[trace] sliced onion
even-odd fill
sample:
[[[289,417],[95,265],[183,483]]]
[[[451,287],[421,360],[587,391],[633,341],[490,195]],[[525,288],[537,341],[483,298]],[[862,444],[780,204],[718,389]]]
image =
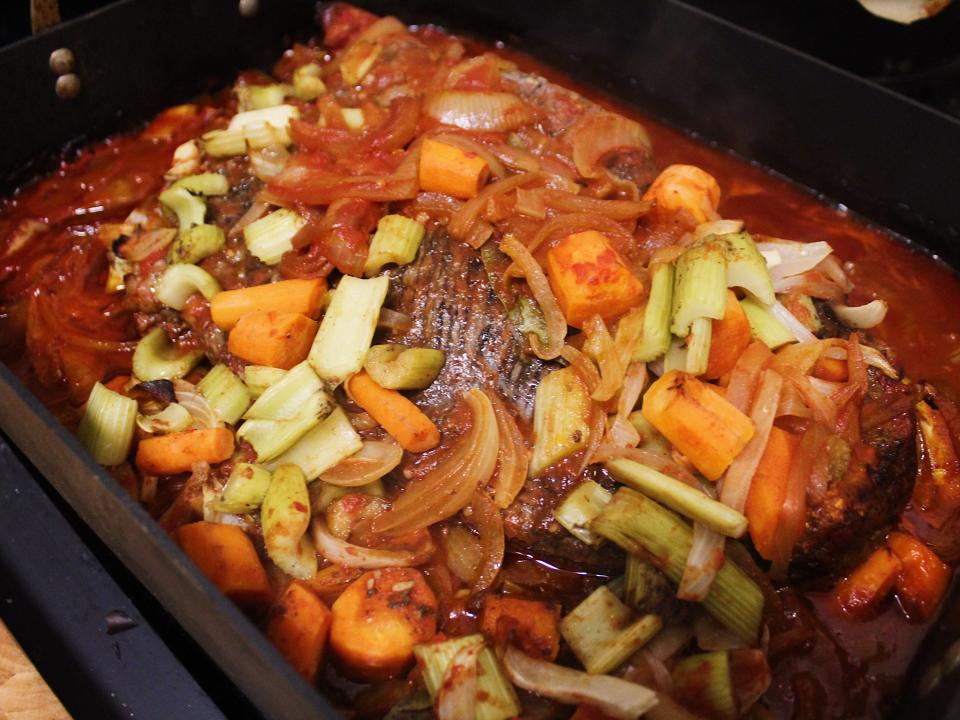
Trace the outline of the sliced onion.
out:
[[[173,228],[159,228],[152,230],[138,233],[124,242],[120,248],[120,254],[124,259],[134,262],[140,262],[164,250],[173,240],[177,234],[177,230]]]
[[[663,629],[646,645],[645,650],[662,662],[668,662],[688,645],[694,636],[694,630],[686,623],[676,625],[672,625]]]
[[[616,457],[622,457],[648,466],[662,473],[695,487],[702,488],[703,484],[697,480],[693,474],[678,463],[671,457],[657,454],[641,448],[624,448],[603,444],[597,450],[594,457],[594,462],[603,462],[608,459]]]
[[[530,657],[512,646],[507,648],[503,658],[504,668],[511,681],[520,688],[563,703],[573,705],[584,703],[594,706],[607,715],[618,720],[636,720],[657,704],[656,694],[646,687],[607,675],[592,675]]]
[[[617,447],[636,447],[641,440],[640,435],[632,423],[617,414],[607,428],[606,440],[610,444]]]
[[[564,344],[559,356],[566,361],[572,367],[583,382],[591,394],[599,387],[601,380],[601,376],[594,363],[588,356],[578,349],[568,344]]]
[[[487,146],[464,135],[450,133],[434,135],[433,139],[440,141],[446,144],[452,145],[471,153],[475,154],[485,161],[493,177],[498,179],[506,177],[507,173],[505,168],[496,156]]]
[[[823,241],[809,243],[779,240],[756,243],[757,249],[766,259],[769,272],[772,280],[776,281],[787,277],[804,273],[813,269],[834,250],[828,243]]]
[[[888,305],[884,300],[876,299],[864,305],[855,307],[843,305],[839,303],[831,303],[831,308],[839,320],[849,327],[860,329],[870,329],[880,324],[884,319],[888,310]]]
[[[534,352],[540,359],[549,360],[557,358],[562,351],[567,331],[567,323],[542,268],[523,244],[511,237],[505,237],[500,245],[500,249],[510,257],[522,272],[545,319],[548,342],[545,348],[536,335],[530,334],[528,338]]]
[[[483,392],[475,388],[464,394],[464,399],[474,418],[469,431],[461,438],[452,454],[423,477],[412,481],[393,503],[392,509],[376,518],[371,524],[375,532],[403,533],[427,527],[439,521],[453,516],[469,503],[474,491],[489,481],[495,469],[499,450],[499,435],[494,412],[489,399]]]
[[[606,422],[606,413],[602,405],[596,402],[591,402],[590,434],[588,443],[577,474],[581,474],[588,465],[596,462],[595,456],[598,449],[601,445],[605,434]]]
[[[187,409],[176,403],[170,403],[160,412],[149,415],[138,414],[136,418],[136,424],[143,431],[151,434],[179,432],[186,430],[193,424],[193,418]]]
[[[444,125],[449,125],[472,131],[494,131],[498,132],[514,130],[533,121],[535,117],[535,111],[515,94],[503,92],[444,90],[426,100],[425,113]]]
[[[720,495],[721,502],[742,513],[748,496],[753,477],[765,450],[771,429],[779,407],[783,380],[779,374],[771,370],[763,370],[750,413],[755,432],[743,450],[736,456],[725,474]]]
[[[503,400],[494,392],[486,391],[496,416],[499,438],[499,453],[497,473],[492,483],[494,494],[494,504],[499,508],[508,508],[524,486],[528,473],[530,453],[525,440]]]
[[[831,397],[823,395],[816,390],[811,382],[811,378],[804,374],[794,367],[778,368],[782,376],[792,384],[799,393],[806,405],[811,409],[813,416],[818,422],[831,427],[835,424],[837,416],[837,406]]]
[[[498,143],[490,147],[490,151],[506,166],[517,172],[536,172],[542,169],[541,163],[536,156],[526,150],[503,143]]]
[[[766,345],[759,341],[750,344],[737,360],[732,371],[725,396],[727,400],[742,412],[746,413],[751,405],[754,392],[762,371],[773,358],[772,353]]]
[[[618,250],[624,250],[628,244],[633,242],[632,236],[616,221],[601,215],[590,213],[574,213],[559,216],[548,221],[539,230],[527,247],[531,253],[535,253],[543,243],[548,242],[556,237],[565,237],[580,231],[593,229],[602,232],[613,241]]]
[[[805,342],[817,339],[810,330],[799,320],[780,302],[776,301],[770,308],[772,314],[778,318],[788,329],[794,336],[798,342]]]
[[[388,116],[380,125],[369,127],[358,133],[348,129],[318,126],[295,119],[291,120],[290,127],[291,136],[296,144],[310,151],[327,153],[337,157],[348,158],[353,154],[374,151],[387,151],[403,148],[415,137],[420,114],[420,101],[414,97],[405,96],[392,99]]]
[[[485,646],[482,640],[462,648],[455,654],[445,672],[437,694],[435,707],[438,720],[461,720],[474,717],[476,705],[478,656]]]
[[[239,232],[245,227],[264,216],[267,212],[269,208],[268,204],[260,199],[256,199],[234,224],[230,229],[229,233],[232,235]]]
[[[781,278],[774,279],[773,283],[774,291],[778,294],[783,294],[795,292],[830,301],[840,301],[844,295],[843,289],[832,280],[828,279],[821,273],[817,271],[811,271],[802,274]]]
[[[483,491],[475,491],[470,506],[470,520],[476,527],[480,536],[481,560],[472,589],[472,593],[478,593],[492,586],[503,564],[505,545],[504,525],[500,511]]]
[[[852,291],[854,287],[848,277],[836,255],[831,254],[824,259],[816,268],[822,275],[837,285],[844,293],[848,293]]]
[[[333,563],[351,568],[375,569],[391,567],[406,567],[420,564],[427,559],[425,552],[401,551],[368,548],[350,543],[335,536],[331,533],[322,517],[316,516],[312,523],[312,536],[317,550],[324,558]]]
[[[777,417],[788,416],[786,417],[813,418],[813,413],[804,401],[798,390],[790,383],[785,383],[782,388],[780,402],[777,409]]]
[[[403,456],[403,449],[394,443],[378,441],[365,441],[360,450],[320,475],[321,480],[332,485],[343,487],[359,487],[375,481],[386,475],[399,465]]]
[[[604,322],[600,317],[595,315],[583,324],[583,331],[587,338],[586,342],[595,349],[595,355],[600,371],[601,381],[598,387],[593,391],[591,396],[593,400],[605,402],[614,397],[621,387],[626,368],[621,361],[613,340]]]
[[[526,173],[519,175],[515,175],[486,186],[479,194],[462,205],[453,215],[447,225],[447,229],[451,236],[457,239],[466,240],[471,228],[491,199],[498,197],[517,188],[543,179],[542,173]]]
[[[258,178],[262,180],[267,181],[280,174],[283,170],[290,156],[289,152],[283,144],[273,144],[259,150],[251,150],[248,154],[251,167]]]
[[[701,612],[696,617],[693,624],[698,647],[704,651],[726,651],[739,649],[747,647],[742,639],[714,619],[709,614]]]
[[[387,308],[382,308],[379,314],[377,326],[383,329],[387,329],[396,332],[405,332],[409,330],[413,327],[413,320],[409,315]]]
[[[602,199],[549,189],[545,189],[544,198],[549,206],[561,212],[574,213],[592,213],[616,220],[632,220],[647,214],[652,206],[651,201],[613,200]]]
[[[693,541],[678,588],[677,597],[690,602],[701,602],[707,597],[717,573],[724,563],[724,537],[698,522],[693,523]]]
[[[637,404],[648,379],[646,363],[634,362],[629,365],[618,400],[617,414],[619,418],[626,420]]]
[[[477,570],[480,564],[482,551],[479,539],[467,528],[459,524],[455,524],[443,530],[441,539],[446,566],[463,582],[469,584],[473,582],[477,575]]]
[[[868,366],[876,368],[892,379],[899,379],[900,375],[894,367],[880,351],[870,346],[860,344],[860,348],[865,362]],[[847,352],[843,347],[835,346],[824,351],[823,355],[831,358],[845,361],[847,358]]]
[[[182,406],[189,412],[198,428],[205,429],[223,427],[224,423],[209,404],[206,399],[196,388],[192,383],[176,378],[173,382],[174,390],[178,404]]]
[[[632,150],[640,151],[646,155],[651,154],[651,145],[649,137],[642,125],[619,114],[601,112],[589,115],[576,124],[566,133],[565,138],[572,146],[572,158],[580,174],[585,178],[599,178],[605,176],[605,170],[602,166],[602,161],[612,153],[619,151]]]
[[[695,228],[691,234],[691,244],[699,241],[711,235],[720,235],[738,233],[742,230],[744,223],[742,220],[734,220],[722,219],[701,223]]]

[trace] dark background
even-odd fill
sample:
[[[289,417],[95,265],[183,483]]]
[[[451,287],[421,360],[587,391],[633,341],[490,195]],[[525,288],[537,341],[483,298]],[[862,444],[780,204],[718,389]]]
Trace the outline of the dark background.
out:
[[[894,90],[960,118],[960,0],[935,17],[907,26],[874,17],[853,0],[687,0],[693,5],[859,75],[872,79]],[[7,0],[0,32],[0,45],[5,45],[29,34],[29,0]],[[108,4],[102,0],[60,0],[61,12],[65,20]],[[558,2],[585,2],[589,0],[558,0]],[[629,4],[624,2],[624,11],[629,12]]]

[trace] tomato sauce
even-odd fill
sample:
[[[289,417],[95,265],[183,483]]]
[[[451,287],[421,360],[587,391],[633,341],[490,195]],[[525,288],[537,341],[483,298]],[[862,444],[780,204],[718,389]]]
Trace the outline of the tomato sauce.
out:
[[[93,146],[0,206],[0,357],[66,422],[73,422],[92,380],[128,369],[136,331],[121,301],[103,291],[106,272],[105,249],[96,236],[100,222],[118,222],[159,187],[176,145],[197,133],[203,121],[200,116],[168,122],[168,132],[136,133],[118,136]],[[849,267],[860,301],[880,296],[890,304],[889,315],[878,335],[895,349],[909,378],[930,380],[960,391],[960,279],[949,268],[813,194],[740,159],[640,115],[636,110],[605,98],[516,52],[500,51],[520,64],[643,123],[649,131],[660,166],[679,161],[699,166],[715,176],[722,189],[721,216],[745,220],[748,231],[805,241],[827,240]],[[765,700],[778,717],[880,716],[897,689],[911,658],[930,625],[909,624],[891,603],[876,619],[855,622],[842,616],[829,594],[781,592],[786,613],[802,627],[801,643],[774,657],[774,683]],[[538,579],[542,570],[528,557],[515,561]],[[585,579],[567,572],[560,585],[581,584]]]

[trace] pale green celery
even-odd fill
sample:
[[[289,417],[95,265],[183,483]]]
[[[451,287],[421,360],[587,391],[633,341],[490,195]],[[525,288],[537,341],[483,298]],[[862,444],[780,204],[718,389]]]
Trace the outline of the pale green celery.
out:
[[[176,239],[171,245],[168,258],[171,263],[195,264],[224,248],[226,240],[223,230],[216,225],[203,223],[185,229],[181,229]]]
[[[379,479],[365,485],[354,487],[346,487],[334,485],[321,480],[310,484],[310,489],[314,508],[318,511],[325,511],[330,505],[346,495],[358,493],[381,498],[386,497],[386,490],[381,480]]]
[[[719,720],[735,720],[739,715],[732,679],[728,654],[724,650],[687,656],[678,661],[672,672],[673,687],[677,697],[685,698],[695,707],[709,710],[709,717]]]
[[[414,260],[425,233],[425,227],[415,220],[399,214],[386,215],[379,221],[376,232],[371,242],[366,263],[364,267],[364,276],[371,277],[378,274],[386,264],[406,265]]]
[[[786,327],[767,307],[749,298],[745,298],[739,302],[750,325],[752,337],[762,342],[772,349],[776,349],[788,343],[794,342],[796,338],[791,330]]]
[[[355,131],[362,129],[365,123],[365,120],[363,110],[359,108],[341,108],[341,115],[348,128]]]
[[[292,420],[305,417],[314,417],[322,419],[331,413],[335,407],[334,399],[326,392],[321,381],[308,363],[304,361],[285,373],[281,379],[269,387],[246,412],[244,417],[248,419],[281,420]]]
[[[554,514],[556,521],[581,541],[589,545],[595,545],[603,539],[590,531],[589,527],[591,522],[611,499],[612,495],[597,483],[591,480],[587,480],[570,493],[559,506]]]
[[[155,293],[158,300],[164,305],[177,310],[183,310],[187,301],[193,294],[200,293],[205,299],[210,300],[222,290],[219,284],[208,272],[197,266],[190,264],[176,264],[168,266],[157,283]]]
[[[155,327],[139,341],[133,355],[132,366],[134,375],[141,381],[182,378],[197,364],[203,355],[201,350],[185,350],[177,347],[170,341],[162,328]]]
[[[758,250],[750,234],[742,232],[722,235],[717,238],[726,244],[726,283],[728,287],[738,287],[744,289],[755,299],[764,305],[770,306],[775,300],[773,285],[765,260]]]
[[[251,399],[249,391],[241,379],[226,366],[221,363],[213,367],[198,384],[197,388],[220,419],[226,424],[235,424],[250,405]]]
[[[254,398],[257,398],[271,386],[281,380],[285,376],[286,370],[264,366],[249,365],[244,368],[244,381]]]
[[[712,336],[712,320],[708,318],[697,318],[692,322],[686,350],[685,371],[690,374],[700,375],[706,372],[708,366]]]
[[[445,361],[444,351],[428,348],[411,348],[401,345],[373,345],[368,351],[364,360],[364,369],[377,384],[388,389],[407,390],[423,389],[429,386],[437,377]]]
[[[725,313],[727,294],[725,245],[712,236],[687,249],[676,261],[676,273],[673,300],[671,332],[678,337],[687,337],[694,319],[701,318],[722,319]]]
[[[253,447],[257,455],[258,462],[265,463],[280,456],[292,447],[302,437],[320,423],[316,416],[284,421],[256,419],[243,421],[237,432],[237,438],[245,440]]]
[[[218,500],[213,506],[214,511],[229,513],[246,513],[254,511],[260,506],[271,483],[272,476],[270,472],[258,465],[249,463],[240,462],[235,464]]]
[[[284,253],[293,249],[292,240],[306,223],[302,217],[290,209],[280,209],[244,227],[243,232],[246,246],[251,253],[267,265],[274,265],[279,263]]]
[[[229,182],[225,176],[218,173],[200,173],[182,178],[174,183],[173,187],[180,187],[185,189],[192,194],[197,195],[210,196],[227,194],[230,189]]]
[[[551,466],[586,447],[590,438],[590,425],[591,399],[587,388],[572,368],[564,368],[549,373],[540,380],[535,396],[533,434],[534,445],[529,468],[529,477],[535,477]]]
[[[316,479],[319,475],[361,449],[363,441],[353,428],[343,410],[338,407],[325,419],[307,432],[272,463],[268,466],[273,467],[283,464],[294,464],[300,467],[309,481]],[[241,428],[250,422],[272,422],[270,421],[248,421]]]
[[[184,187],[175,185],[162,192],[159,196],[160,202],[177,216],[179,223],[180,230],[184,231],[194,226],[203,224],[206,212],[206,204],[203,198],[191,192]]]
[[[665,353],[670,346],[670,320],[673,303],[674,279],[675,272],[672,263],[659,263],[652,271],[650,293],[644,313],[642,334],[635,346],[632,360],[636,362],[651,362]]]
[[[294,94],[292,86],[285,84],[277,83],[273,84],[258,86],[244,86],[250,110],[258,110],[281,105],[286,97]]]
[[[631,554],[627,554],[625,569],[623,599],[626,604],[641,612],[651,612],[663,606],[674,594],[663,574],[645,560]]]
[[[310,101],[314,100],[322,94],[326,92],[326,87],[321,77],[322,67],[317,63],[309,63],[296,69],[293,75],[293,83],[294,93],[300,100]]]
[[[231,157],[243,155],[247,152],[247,145],[241,130],[230,130],[223,129],[206,132],[201,138],[205,152],[212,157]]]
[[[283,571],[296,579],[307,580],[315,576],[318,568],[316,552],[306,532],[311,519],[310,501],[305,478],[298,467],[291,465],[282,465],[275,470],[262,501],[260,514],[265,548],[270,559]]]
[[[80,441],[98,463],[109,466],[118,465],[124,462],[129,454],[135,430],[138,406],[136,401],[111,390],[98,382],[93,385],[84,413],[78,428],[78,436]]]

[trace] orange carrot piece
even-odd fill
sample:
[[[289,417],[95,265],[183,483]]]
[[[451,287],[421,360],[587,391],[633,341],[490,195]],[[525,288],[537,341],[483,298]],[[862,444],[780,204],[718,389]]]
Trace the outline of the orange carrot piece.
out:
[[[152,437],[140,441],[135,460],[137,468],[148,475],[170,475],[190,471],[194,462],[220,463],[230,457],[234,449],[234,433],[226,427],[218,427],[187,431]]]
[[[897,597],[910,619],[922,621],[928,620],[936,611],[944,595],[952,577],[952,570],[929,548],[914,536],[901,532],[892,532],[887,539],[887,545],[900,560],[902,567],[895,584]]]
[[[489,595],[485,598],[480,624],[481,631],[489,638],[494,645],[503,646],[513,641],[527,654],[533,657],[550,661],[555,660],[559,651],[560,640],[559,621],[559,608],[547,602]]]
[[[251,363],[284,369],[289,369],[306,359],[317,331],[318,326],[317,322],[300,313],[267,310],[251,312],[241,317],[229,334],[228,349],[230,353]]]
[[[786,497],[789,473],[800,440],[794,435],[775,426],[771,428],[766,448],[756,470],[745,505],[744,511],[748,520],[751,539],[758,553],[766,559],[774,559],[776,552],[776,537],[780,512]]]
[[[679,450],[708,479],[717,480],[752,437],[755,430],[751,420],[717,392],[707,389],[706,384],[689,374],[674,370],[666,373],[651,386],[643,397],[642,412],[645,418]]]
[[[248,535],[239,526],[204,522],[181,525],[173,534],[173,538],[200,570],[229,598],[239,606],[250,609],[263,609],[272,601],[273,593],[266,572]]]
[[[436,634],[438,603],[423,574],[414,568],[386,568],[366,572],[350,585],[333,604],[330,647],[340,667],[348,676],[368,681],[376,681],[398,676],[412,665],[414,645],[428,641]]]
[[[297,313],[316,319],[319,315],[320,303],[327,289],[326,281],[322,279],[292,279],[262,285],[220,292],[210,302],[210,310],[213,322],[221,328],[227,330],[231,330],[243,316],[251,312],[272,310]]]
[[[734,292],[729,289],[724,318],[712,321],[711,344],[707,368],[703,375],[704,379],[717,379],[732,371],[738,359],[750,344],[751,334],[749,322]]]
[[[639,304],[643,296],[643,285],[632,273],[604,234],[593,230],[570,234],[547,252],[547,273],[550,284],[569,325],[578,327],[595,315],[600,315],[605,321],[616,317]]]
[[[835,595],[841,608],[845,613],[857,617],[864,617],[877,610],[878,605],[887,597],[894,586],[902,566],[900,559],[886,547],[881,547],[875,551],[843,581],[836,588]]]
[[[366,372],[362,371],[348,379],[347,388],[350,397],[368,413],[408,452],[423,452],[439,445],[440,434],[436,426],[414,403],[397,391],[381,387],[368,376]]]
[[[814,376],[822,380],[834,382],[846,382],[848,378],[848,365],[847,361],[828,357],[820,357],[814,365],[812,372]]]
[[[475,198],[489,176],[489,168],[485,160],[475,154],[457,147],[432,139],[427,138],[422,144],[419,162],[419,181],[421,190],[439,192],[463,199]]]
[[[268,638],[298,673],[311,683],[315,682],[322,664],[332,619],[331,612],[321,599],[299,581],[293,581],[282,595],[267,625],[266,634]]]

